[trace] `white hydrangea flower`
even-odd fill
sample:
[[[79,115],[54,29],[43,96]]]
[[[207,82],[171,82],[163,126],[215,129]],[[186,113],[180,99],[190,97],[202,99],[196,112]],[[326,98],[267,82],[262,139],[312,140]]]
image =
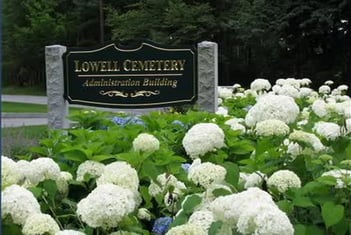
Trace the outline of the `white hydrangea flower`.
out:
[[[136,233],[128,231],[126,231],[121,230],[108,234],[111,235],[141,235],[138,233]]]
[[[343,128],[342,129],[343,134],[346,135],[350,133],[351,133],[351,118],[349,118],[345,120],[345,124]]]
[[[56,232],[56,234],[54,235],[87,235],[84,233],[79,231],[71,230],[61,230],[63,231]]]
[[[49,179],[56,181],[60,176],[60,170],[59,166],[53,159],[49,158],[43,158],[45,157],[41,158],[35,159],[30,162],[30,168],[34,170],[26,172],[31,174],[26,176],[28,177],[27,178],[30,182],[34,186],[43,181]]]
[[[347,91],[349,87],[346,85],[339,85],[336,89],[342,92],[346,92]]]
[[[40,206],[38,202],[32,193],[28,190],[20,186],[13,184],[15,185],[8,186],[1,194],[2,201],[1,203],[1,207],[2,219],[10,215],[14,223],[19,225],[23,225],[28,217],[32,214],[40,213]]]
[[[98,186],[85,198],[80,201],[77,205],[77,213],[80,217],[82,221],[88,224],[89,226],[94,228],[99,227],[108,228],[117,227],[122,219],[127,215],[132,212],[137,208],[138,204],[135,198],[135,192],[132,191],[113,184],[106,184]]]
[[[299,93],[299,97],[301,97],[301,98],[310,96],[313,91],[311,88],[303,87],[301,89],[300,87]]]
[[[288,139],[285,139],[284,142],[283,142],[286,147],[287,145],[287,150],[286,152],[292,156],[292,160],[293,159],[297,158],[295,157],[301,154],[302,152],[302,147],[297,143],[293,142]]]
[[[73,176],[68,172],[62,171],[61,173],[60,171],[60,176],[56,181],[57,188],[60,193],[64,194],[68,193],[68,187],[69,189],[68,182],[69,181],[73,179]]]
[[[294,235],[294,229],[288,218],[286,214],[280,210],[277,206],[271,204],[267,204],[258,202],[253,202],[243,211],[238,220],[237,226],[237,230],[242,234],[249,234],[272,235]]]
[[[336,179],[336,183],[335,188],[345,188],[349,185],[351,184],[351,172],[350,170],[342,169],[334,169],[336,170],[331,170],[322,174],[322,176],[331,176],[335,178]]]
[[[208,233],[205,229],[197,225],[189,223],[185,224],[184,224],[173,227],[165,234],[167,235],[207,235]]]
[[[105,166],[105,165],[99,162],[94,161],[90,160],[87,160],[79,165],[77,171],[77,175],[76,180],[81,182],[85,180],[84,179],[85,175],[89,175],[94,178],[96,178],[100,177],[104,170]]]
[[[345,101],[341,103],[342,109],[342,113],[345,118],[351,118],[351,100],[346,100],[348,101]]]
[[[293,172],[289,170],[279,170],[274,173],[268,178],[267,183],[268,187],[277,189],[280,193],[284,193],[285,192],[290,188],[300,188],[301,186],[301,181],[299,177]]]
[[[137,214],[138,219],[143,220],[145,220],[150,221],[152,216],[151,215],[150,211],[148,209],[144,208],[139,208]]]
[[[259,136],[282,136],[287,135],[290,131],[290,130],[289,126],[282,121],[281,120],[273,119],[268,119],[263,121],[257,122],[255,129],[255,133]]]
[[[228,109],[225,107],[221,107],[223,106],[219,107],[218,106],[218,110],[216,112],[217,115],[221,115],[225,117],[228,116]]]
[[[96,180],[97,185],[109,184],[110,183],[129,189],[135,192],[139,191],[138,190],[139,184],[139,180],[138,176],[137,171],[126,162],[120,161],[116,161],[105,166],[104,170],[100,177]]]
[[[159,150],[160,146],[160,143],[158,139],[152,135],[150,134],[144,133],[140,133],[133,141],[133,147],[134,151],[149,152],[153,152]]]
[[[280,95],[273,95],[269,94],[260,97],[257,102],[248,112],[245,118],[245,121],[248,126],[254,126],[258,122],[263,121],[269,119],[275,119],[283,121],[287,124],[295,122],[296,119],[299,113],[299,106],[295,103],[294,99],[288,96]]]
[[[321,94],[329,94],[331,92],[331,88],[327,85],[323,85],[319,87],[318,92]]]
[[[213,201],[209,204],[208,209],[213,212],[216,220],[219,220],[232,225],[232,226],[236,226],[237,223],[240,217],[246,209],[248,207],[254,202],[260,202],[260,204],[270,204],[276,206],[274,202],[271,197],[271,195],[264,191],[256,187],[252,187],[242,192],[225,196],[219,196]]]
[[[218,100],[218,104],[219,106],[223,104],[223,99],[219,98],[216,100]]]
[[[212,183],[206,189],[205,193],[203,195],[204,202],[210,202],[216,199],[217,197],[214,193],[215,190],[219,189],[227,191],[229,193],[233,193],[231,189],[231,188],[226,185],[222,184]]]
[[[250,85],[250,89],[256,91],[267,91],[271,89],[271,83],[266,79],[258,78],[254,80]]]
[[[200,159],[196,159],[192,164],[189,169],[188,174],[188,179],[195,183],[200,185],[204,187],[205,188],[209,187],[212,183],[220,183],[224,182],[226,174],[227,173],[225,168],[219,165],[214,164],[210,162],[206,162],[202,163]]]
[[[320,117],[324,117],[327,116],[329,112],[328,111],[327,104],[323,101],[325,100],[319,99],[315,101],[314,101],[311,107],[313,112],[318,116]]]
[[[239,177],[239,181],[242,185],[243,183],[244,188],[247,189],[251,187],[261,187],[261,186],[266,179],[267,178],[265,174],[259,171],[256,172],[250,173],[252,174],[240,172]]]
[[[280,94],[280,91],[282,86],[278,85],[274,85],[272,88],[273,93],[277,95],[278,94]]]
[[[193,159],[197,158],[204,155],[208,152],[210,152],[225,146],[224,140],[225,136],[223,131],[217,124],[211,123],[198,123],[191,128],[185,135],[182,141],[183,146],[189,156]]]
[[[284,85],[288,85],[292,86],[296,88],[300,88],[300,84],[301,84],[299,80],[295,78],[286,78],[285,80],[285,84],[284,82],[283,87]]]
[[[291,85],[287,84],[284,85],[280,88],[278,93],[275,93],[279,95],[284,95],[289,96],[293,98],[298,98],[300,94],[298,89],[295,87]]]
[[[218,94],[219,98],[225,99],[230,98],[233,96],[233,90],[225,87],[218,87],[217,90],[218,90]]]
[[[204,210],[200,210],[192,213],[192,214],[189,218],[188,223],[197,225],[198,226],[203,228],[207,231],[208,231],[213,221],[214,223],[215,221],[215,219],[213,213],[210,211]]]
[[[34,174],[31,172],[36,170],[32,168],[30,162],[25,160],[20,160],[16,162],[17,166],[21,171],[24,178],[23,181],[24,182],[20,185],[26,188],[33,186],[35,186],[29,181],[31,180],[27,177]]]
[[[184,183],[180,181],[174,176],[170,174],[163,173],[163,174],[158,175],[155,182],[152,180],[150,185],[149,186],[148,191],[150,195],[154,197],[159,194],[164,193],[166,193],[169,187],[173,187],[174,189],[174,193],[178,195],[183,195],[183,194],[186,189],[186,187]]]
[[[328,86],[335,84],[334,83],[334,81],[330,80],[328,80],[323,83]]]
[[[335,123],[329,122],[325,122],[322,121],[315,123],[313,129],[318,135],[322,136],[328,140],[334,140],[340,136],[341,134],[341,129],[339,125]]]
[[[22,181],[24,177],[21,170],[18,166],[15,161],[12,160],[12,159],[2,155],[1,158],[1,181],[2,185],[1,187],[2,189],[6,188],[6,187],[14,184],[18,184]]]
[[[300,84],[300,85],[306,87],[304,86],[309,86],[312,82],[309,78],[303,78],[299,80]]]
[[[239,132],[243,134],[246,133],[246,127],[243,125],[239,123],[234,123],[230,125],[231,130],[236,131],[241,131]]]
[[[325,148],[325,147],[317,136],[311,133],[306,132],[298,130],[294,130],[289,136],[289,139],[294,142],[301,142],[310,145],[315,151],[319,152],[326,149]]]
[[[60,231],[59,227],[55,220],[49,215],[47,214],[37,213],[29,216],[24,225],[22,231],[24,235],[30,235],[47,234],[54,235],[58,232]]]

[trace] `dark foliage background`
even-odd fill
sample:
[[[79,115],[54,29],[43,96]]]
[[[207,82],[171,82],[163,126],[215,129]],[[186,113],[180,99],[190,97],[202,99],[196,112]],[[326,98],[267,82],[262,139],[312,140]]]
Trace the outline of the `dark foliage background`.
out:
[[[326,80],[332,79],[338,83],[349,84],[351,79],[350,68],[350,48],[351,44],[350,27],[350,4],[348,0],[211,0],[204,1],[182,0],[4,0],[2,16],[3,21],[3,85],[13,84],[23,86],[42,83],[45,88],[45,77],[44,46],[54,44],[83,47],[95,46],[104,42],[115,40],[127,43],[142,38],[149,39],[161,44],[182,45],[193,45],[204,40],[217,42],[219,47],[219,59],[220,85],[230,85],[237,83],[248,85],[254,78],[262,77],[273,81],[281,77],[310,78],[316,87]]]

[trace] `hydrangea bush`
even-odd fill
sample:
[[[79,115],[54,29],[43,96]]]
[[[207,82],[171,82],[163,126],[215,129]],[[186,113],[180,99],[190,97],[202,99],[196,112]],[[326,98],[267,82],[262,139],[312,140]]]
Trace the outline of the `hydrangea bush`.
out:
[[[218,89],[220,107],[216,114],[192,110],[182,113],[173,111],[155,112],[139,116],[129,116],[123,113],[114,115],[97,111],[82,111],[70,116],[76,123],[71,129],[51,131],[50,138],[41,140],[40,146],[31,148],[26,156],[2,156],[2,206],[3,234],[98,235],[133,235],[137,234],[172,235],[199,235],[203,234],[218,235],[245,234],[276,235],[306,235],[335,234],[339,235],[351,233],[351,98],[347,95],[348,85],[336,85],[330,80],[314,91],[310,79],[279,79],[273,84],[261,77],[253,82],[248,90],[238,85]]]

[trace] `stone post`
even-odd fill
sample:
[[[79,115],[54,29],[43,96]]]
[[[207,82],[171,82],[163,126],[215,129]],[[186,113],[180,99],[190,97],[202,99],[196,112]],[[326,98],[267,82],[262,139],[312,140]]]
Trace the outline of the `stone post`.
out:
[[[68,111],[68,105],[67,101],[65,101],[63,96],[64,92],[64,77],[62,54],[67,51],[65,46],[57,45],[51,45],[45,47],[46,73],[47,96],[48,104],[48,127],[51,129],[57,129],[68,128],[69,126],[68,120],[66,118]]]
[[[217,93],[218,81],[218,48],[217,43],[205,41],[198,43],[198,99],[197,103],[201,111],[205,111],[212,112],[216,112],[218,107],[218,97]]]

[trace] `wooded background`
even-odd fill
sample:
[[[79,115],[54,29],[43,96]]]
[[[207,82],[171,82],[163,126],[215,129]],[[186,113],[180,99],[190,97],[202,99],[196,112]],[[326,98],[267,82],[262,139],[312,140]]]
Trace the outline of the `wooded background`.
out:
[[[247,86],[254,79],[260,77],[274,81],[278,78],[294,77],[299,78],[309,77],[316,86],[330,79],[340,84],[349,84],[351,79],[350,68],[350,48],[351,44],[350,27],[351,8],[348,0],[221,0],[203,1],[181,0],[12,0],[3,0],[2,8],[3,36],[3,61],[2,65],[3,85],[15,85],[26,86],[34,84],[42,84],[45,89],[45,59],[44,50],[46,45],[59,44],[71,47],[86,47],[97,46],[105,42],[118,41],[124,44],[133,43],[140,39],[148,39],[161,44],[180,45],[193,45],[204,40],[217,42],[219,47],[219,61],[220,85],[231,85],[238,83]]]

